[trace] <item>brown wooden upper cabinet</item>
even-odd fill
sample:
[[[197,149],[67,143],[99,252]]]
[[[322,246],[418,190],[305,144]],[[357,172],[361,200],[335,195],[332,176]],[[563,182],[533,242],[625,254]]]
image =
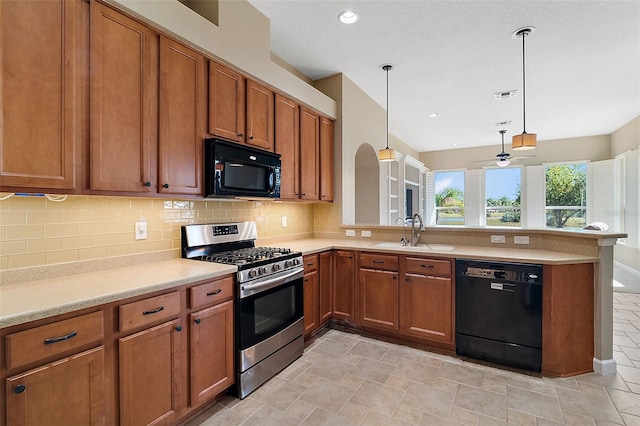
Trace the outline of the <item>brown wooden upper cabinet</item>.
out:
[[[202,145],[205,136],[206,104],[206,63],[204,57],[196,52],[168,38],[160,36],[160,57],[159,138],[158,163],[159,167],[158,192],[202,195],[203,170]]]
[[[157,95],[153,72],[157,69],[157,59],[152,52],[157,51],[157,40],[146,26],[96,2],[91,2],[90,21],[90,106],[90,190],[146,193],[153,191],[155,170],[152,166],[153,147],[152,140],[152,130],[156,124],[154,120]]]
[[[320,140],[320,116],[316,113],[306,108],[302,107],[300,113],[300,198],[304,200],[319,200],[320,186],[320,158],[319,154]]]
[[[328,118],[320,116],[320,172],[319,176],[320,182],[320,201],[334,201],[334,165],[333,167],[334,157],[333,153],[334,149],[334,122]]]
[[[274,151],[274,93],[266,87],[254,81],[245,78],[240,74],[228,68],[213,61],[209,61],[209,133],[227,139],[272,152]]]
[[[300,199],[300,109],[297,103],[279,94],[275,94],[275,152],[281,155],[281,176],[280,199]]]
[[[0,1],[0,49],[2,53],[2,85],[0,107],[0,115],[3,119],[3,124],[0,128],[0,144],[2,151],[0,158],[0,174],[1,188],[10,188],[9,193],[21,188],[28,190],[34,188],[64,190],[61,192],[74,192],[76,188],[76,175],[74,167],[80,150],[80,117],[81,11],[81,2],[56,0],[43,2],[17,1]]]

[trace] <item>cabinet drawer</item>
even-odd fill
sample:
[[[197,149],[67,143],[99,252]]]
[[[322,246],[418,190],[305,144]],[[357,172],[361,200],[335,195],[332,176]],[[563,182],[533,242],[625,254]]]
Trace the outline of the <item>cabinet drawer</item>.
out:
[[[361,254],[360,259],[359,266],[362,268],[366,268],[382,270],[389,270],[398,271],[398,256],[375,254]]]
[[[102,340],[104,333],[103,312],[95,312],[27,330],[6,336],[7,369],[12,369],[75,349],[88,344]]]
[[[307,255],[303,257],[304,271],[304,273],[308,273],[317,270],[319,261],[318,260],[318,254],[315,254],[311,255]]]
[[[427,275],[432,275],[451,276],[451,261],[420,258],[408,257],[406,259],[406,272]]]
[[[195,286],[189,288],[190,302],[190,307],[193,308],[209,304],[217,303],[233,297],[233,277],[229,277],[222,279]]]
[[[179,292],[174,292],[119,306],[119,328],[120,332],[125,332],[133,329],[177,316],[180,312],[180,299]]]

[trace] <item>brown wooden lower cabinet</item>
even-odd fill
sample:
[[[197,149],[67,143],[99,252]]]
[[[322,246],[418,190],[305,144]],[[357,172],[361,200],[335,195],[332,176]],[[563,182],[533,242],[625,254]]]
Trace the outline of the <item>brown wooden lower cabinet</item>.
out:
[[[359,314],[360,312],[359,322],[361,325],[388,330],[398,330],[399,325],[398,320],[398,271],[393,271],[377,270],[360,268],[358,278],[358,286]]]
[[[233,341],[233,300],[228,301],[193,313],[189,316],[190,328],[190,396],[191,406],[196,406],[210,399],[226,389],[234,383]]]
[[[355,278],[355,253],[352,251],[338,250],[333,252],[332,258],[333,262],[333,266],[331,282],[332,287],[331,291],[332,297],[332,314],[335,318],[352,322],[355,322],[354,306]]]
[[[319,321],[320,325],[326,323],[332,316],[332,288],[331,281],[333,277],[332,274],[332,251],[327,251],[319,254]]]
[[[125,425],[146,425],[158,422],[168,423],[175,422],[179,408],[179,400],[181,356],[181,340],[178,335],[183,332],[180,320],[176,319],[119,339],[120,403],[120,424]]]
[[[304,331],[305,335],[309,335],[315,331],[319,325],[319,289],[318,264],[318,254],[308,255],[303,257],[304,271],[303,283],[304,307]]]
[[[104,347],[101,346],[39,367],[6,379],[6,399],[7,425],[49,425],[53,426],[82,425],[100,425],[105,424],[104,412],[106,395],[104,381]]]

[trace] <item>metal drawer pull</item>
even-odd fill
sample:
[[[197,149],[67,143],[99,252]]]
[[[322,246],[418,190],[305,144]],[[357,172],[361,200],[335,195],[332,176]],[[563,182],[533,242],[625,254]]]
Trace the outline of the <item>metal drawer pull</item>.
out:
[[[313,266],[314,265],[313,261],[312,263],[308,263],[305,265],[309,266]]]
[[[143,314],[144,315],[149,315],[157,313],[165,309],[163,308],[165,307],[161,306],[153,310],[144,311]]]
[[[176,332],[181,332],[182,330],[182,326],[176,326],[175,328]]]
[[[201,323],[201,319],[199,318],[198,318],[194,320],[195,324],[199,324]]]
[[[55,338],[49,338],[44,340],[44,344],[46,345],[55,343],[68,340],[72,338],[77,336],[77,331],[72,331],[72,332],[64,336]]]
[[[211,296],[216,295],[220,293],[221,293],[222,290],[221,289],[217,289],[211,292],[206,293],[206,296]]]
[[[371,262],[378,264],[383,264],[384,262],[384,260],[374,260]]]
[[[14,392],[15,394],[19,394],[23,393],[26,389],[26,386],[22,384],[20,384],[14,388]]]
[[[434,268],[434,265],[428,265],[422,264],[421,266],[424,268]]]

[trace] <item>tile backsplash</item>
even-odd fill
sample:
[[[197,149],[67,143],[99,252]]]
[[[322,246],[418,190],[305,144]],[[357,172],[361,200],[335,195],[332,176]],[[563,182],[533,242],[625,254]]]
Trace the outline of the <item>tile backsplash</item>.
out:
[[[314,204],[278,202],[272,201],[202,200],[180,200],[91,196],[69,196],[63,201],[52,201],[43,197],[27,197],[15,196],[0,202],[0,270],[22,268],[167,250],[175,250],[178,258],[180,245],[180,225],[194,223],[215,223],[252,220],[256,221],[259,238],[269,240],[285,237],[292,239],[314,236]],[[135,221],[147,221],[147,240],[135,240],[134,229]],[[331,221],[332,213],[321,215],[325,221]],[[287,228],[282,228],[282,215],[287,217]],[[340,210],[329,205],[323,211]]]

